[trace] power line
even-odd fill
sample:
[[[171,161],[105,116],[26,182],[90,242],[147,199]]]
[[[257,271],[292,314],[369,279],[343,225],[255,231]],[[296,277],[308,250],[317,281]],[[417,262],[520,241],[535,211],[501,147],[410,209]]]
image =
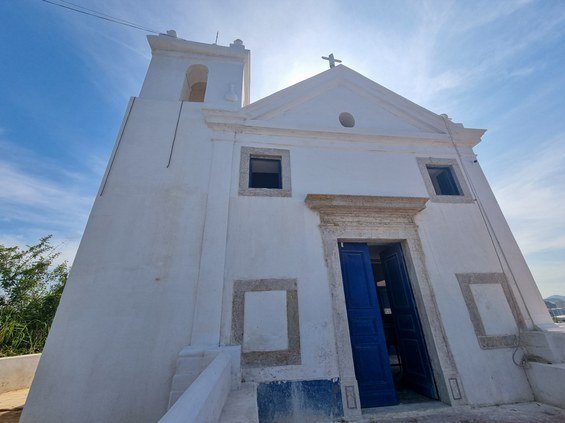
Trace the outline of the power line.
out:
[[[132,25],[138,27],[143,27],[140,25],[136,24],[133,22],[124,20],[124,19],[114,17],[108,14],[91,9],[87,8],[87,7],[75,4],[66,0],[56,0],[60,3],[64,3],[73,7],[77,7],[81,9],[86,11],[91,12],[102,17],[106,17],[112,20],[113,21],[118,21],[125,24]],[[149,31],[148,27],[143,29],[148,29]]]
[[[59,0],[55,1],[49,0],[40,0],[46,3],[76,12],[121,25],[151,33],[157,34],[161,34],[161,32],[143,26],[130,21],[114,17],[114,16],[78,5],[65,0]]]

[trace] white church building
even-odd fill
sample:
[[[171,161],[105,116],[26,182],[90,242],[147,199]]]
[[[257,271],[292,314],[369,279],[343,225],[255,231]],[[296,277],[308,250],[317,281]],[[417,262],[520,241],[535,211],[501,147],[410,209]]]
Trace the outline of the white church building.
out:
[[[456,407],[539,401],[565,406],[565,329],[554,324],[473,151],[486,130],[469,128],[423,108],[342,65],[338,66],[250,104],[250,53],[239,39],[228,47],[182,40],[173,31],[148,38],[153,55],[139,97],[131,97],[21,418],[22,423],[99,422],[332,421],[357,419],[364,409],[415,402],[440,402]]]

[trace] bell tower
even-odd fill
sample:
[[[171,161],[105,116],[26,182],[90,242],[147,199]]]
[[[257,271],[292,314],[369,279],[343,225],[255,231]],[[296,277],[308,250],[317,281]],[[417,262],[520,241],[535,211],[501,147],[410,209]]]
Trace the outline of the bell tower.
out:
[[[239,108],[249,104],[250,53],[244,46],[241,40],[237,39],[227,47],[214,44],[207,44],[184,40],[177,38],[175,30],[156,36],[147,36],[152,52],[152,58],[139,97],[140,99],[174,101],[180,100],[196,103],[202,103],[203,107],[211,108],[230,109]]]
[[[250,53],[239,39],[227,47],[178,39],[174,31],[148,37],[152,58],[139,96],[130,99],[95,201],[29,395],[22,422],[97,421],[155,422],[164,414],[171,399],[188,386],[171,383],[179,353],[187,348],[219,348],[223,297],[225,241],[227,235],[231,166],[235,152],[234,143],[219,141],[205,119],[202,109],[234,111],[249,103]],[[112,394],[104,395],[112,379]],[[145,383],[133,383],[141,374]],[[187,381],[184,373],[176,380]],[[181,371],[197,369],[189,365]]]

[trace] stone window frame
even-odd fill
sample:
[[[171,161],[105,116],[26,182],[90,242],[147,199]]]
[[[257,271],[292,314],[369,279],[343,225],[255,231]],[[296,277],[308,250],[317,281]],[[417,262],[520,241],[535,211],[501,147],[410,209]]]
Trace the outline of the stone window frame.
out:
[[[518,336],[515,334],[487,335],[478,307],[471,289],[471,285],[478,284],[496,284],[501,286],[508,304],[513,316],[518,331],[524,327],[524,322],[520,314],[511,292],[505,273],[463,273],[461,274],[456,274],[469,314],[479,345],[483,349],[487,349],[510,348],[518,346]]]
[[[448,203],[470,203],[474,201],[472,194],[459,165],[458,161],[454,159],[424,157],[417,157],[417,162],[429,195],[431,202]],[[461,194],[459,195],[437,195],[427,168],[428,165],[435,166],[442,166],[449,167],[452,173],[453,178],[458,189]]]
[[[239,195],[246,196],[286,197],[292,197],[291,180],[290,155],[290,150],[270,148],[248,147],[242,146],[241,149],[239,178]],[[268,188],[249,188],[250,170],[250,158],[280,159],[281,163],[281,172],[282,188],[278,189]]]
[[[300,334],[297,287],[297,279],[259,279],[257,280],[235,280],[233,290],[232,321],[232,343],[243,346],[245,309],[245,292],[274,291],[286,291],[286,306],[288,346],[286,350],[241,352],[242,366],[247,367],[279,366],[290,365],[301,365],[301,357]]]

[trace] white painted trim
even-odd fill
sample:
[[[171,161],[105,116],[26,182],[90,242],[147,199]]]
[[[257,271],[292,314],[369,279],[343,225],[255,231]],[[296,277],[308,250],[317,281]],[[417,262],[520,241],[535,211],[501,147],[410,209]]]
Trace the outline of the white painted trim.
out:
[[[380,136],[411,139],[432,139],[438,141],[452,141],[445,129],[447,124],[454,141],[459,145],[472,147],[478,144],[486,130],[482,129],[466,128],[461,124],[450,122],[445,122],[443,117],[426,109],[391,91],[347,67],[340,65],[248,105],[237,111],[213,110],[209,109],[205,111],[205,120],[210,128],[218,130],[237,130],[243,132],[259,131],[266,135],[294,136],[299,135],[318,137],[322,134],[329,137],[347,135],[370,137]],[[295,128],[287,127],[281,128],[268,121],[275,117],[337,86],[343,86],[364,97],[421,130],[417,133],[371,134],[361,133],[351,127],[345,131],[328,131],[324,128]]]
[[[260,134],[264,136],[301,137],[308,138],[345,139],[357,141],[392,141],[419,145],[423,143],[427,145],[439,144],[452,146],[453,142],[462,147],[472,148],[480,142],[480,137],[484,132],[483,130],[465,129],[462,135],[452,141],[448,134],[424,132],[415,133],[397,131],[393,133],[382,132],[378,133],[372,133],[362,132],[354,127],[341,130],[328,130],[324,128],[309,128],[281,127],[277,124],[262,120],[250,119],[241,111],[229,111],[203,108],[204,119],[209,128],[218,131],[235,131],[246,134]],[[478,133],[472,131],[479,131]]]
[[[181,38],[172,37],[165,35],[148,35],[147,39],[153,54],[157,51],[164,51],[201,54],[209,56],[234,58],[245,63],[248,63],[250,54],[249,50],[242,48],[237,48],[189,41]]]

